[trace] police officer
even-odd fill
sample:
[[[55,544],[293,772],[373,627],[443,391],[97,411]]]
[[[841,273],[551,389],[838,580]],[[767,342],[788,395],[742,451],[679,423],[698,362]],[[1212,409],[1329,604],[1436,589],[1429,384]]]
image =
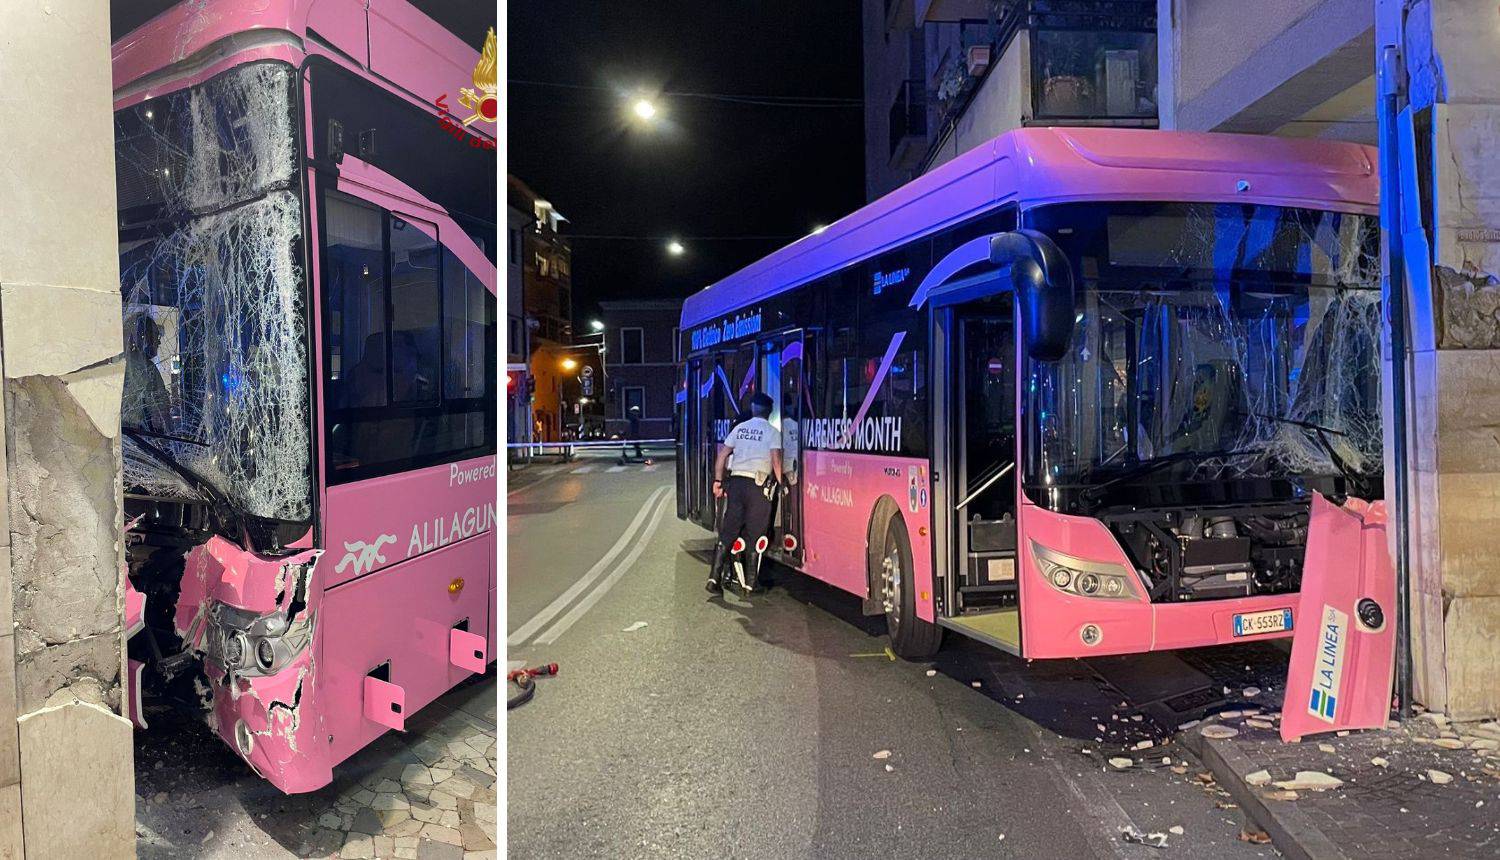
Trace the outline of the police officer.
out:
[[[741,588],[748,593],[757,583],[762,558],[767,546],[773,499],[783,482],[781,441],[780,434],[768,420],[774,402],[765,393],[757,393],[750,399],[750,418],[735,425],[727,435],[715,461],[713,491],[715,498],[727,497],[710,574],[706,587],[712,593],[721,592],[731,566]]]

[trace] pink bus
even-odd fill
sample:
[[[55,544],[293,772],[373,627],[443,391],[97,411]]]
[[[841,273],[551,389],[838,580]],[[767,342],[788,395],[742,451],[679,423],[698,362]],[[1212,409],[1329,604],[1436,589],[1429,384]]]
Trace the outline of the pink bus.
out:
[[[910,658],[934,653],[946,628],[1030,659],[1119,654],[1291,636],[1297,610],[1316,498],[1357,509],[1381,495],[1380,328],[1376,156],[1367,146],[1306,140],[1116,129],[1029,128],[1005,134],[694,295],[683,306],[678,515],[712,528],[711,471],[717,445],[751,391],[772,395],[791,486],[775,514],[770,552],[784,564],[862,598],[866,614],[885,614],[894,651]]]
[[[496,167],[495,136],[497,69],[492,20],[481,4],[413,3],[403,0],[193,0],[141,22],[113,47],[126,383],[122,412],[128,555],[128,685],[132,716],[144,728],[143,695],[175,697],[210,710],[210,725],[256,772],[290,794],[328,785],[334,766],[461,681],[487,671],[496,654]]]

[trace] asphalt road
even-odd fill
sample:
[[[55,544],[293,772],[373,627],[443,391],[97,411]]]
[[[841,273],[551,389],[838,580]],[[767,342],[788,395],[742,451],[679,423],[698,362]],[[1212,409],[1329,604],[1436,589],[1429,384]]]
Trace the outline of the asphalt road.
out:
[[[1101,674],[1099,667],[1075,661],[1028,663],[952,636],[933,663],[888,659],[882,620],[861,618],[858,600],[784,569],[770,594],[712,599],[702,590],[708,534],[675,518],[672,462],[616,468],[612,460],[584,457],[567,464],[534,466],[509,476],[509,663],[559,662],[560,675],[539,681],[535,699],[508,714],[508,853],[514,857],[849,857],[1239,858],[1275,856],[1270,847],[1240,841],[1241,817],[1222,794],[1195,777],[1202,768]],[[1128,843],[1120,832],[1163,833],[1165,848]],[[1105,759],[1121,754],[1133,760],[1119,771]]]

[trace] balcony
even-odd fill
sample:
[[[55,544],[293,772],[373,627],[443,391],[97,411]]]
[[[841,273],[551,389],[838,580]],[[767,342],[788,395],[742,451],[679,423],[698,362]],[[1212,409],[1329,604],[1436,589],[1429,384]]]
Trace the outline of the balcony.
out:
[[[910,170],[918,164],[925,154],[928,142],[928,125],[926,92],[923,82],[915,80],[903,81],[889,112],[889,158],[891,166],[898,170]]]

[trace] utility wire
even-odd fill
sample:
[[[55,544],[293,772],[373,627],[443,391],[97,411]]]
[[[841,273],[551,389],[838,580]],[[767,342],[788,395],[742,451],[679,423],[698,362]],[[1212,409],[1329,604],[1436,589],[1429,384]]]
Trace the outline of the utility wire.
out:
[[[663,91],[658,96],[666,98],[695,98],[741,104],[782,107],[824,108],[828,107],[863,108],[863,99],[857,98],[818,96],[790,96],[677,91]],[[539,87],[615,93],[612,89],[604,86],[583,84],[515,79],[508,79],[507,84]]]

